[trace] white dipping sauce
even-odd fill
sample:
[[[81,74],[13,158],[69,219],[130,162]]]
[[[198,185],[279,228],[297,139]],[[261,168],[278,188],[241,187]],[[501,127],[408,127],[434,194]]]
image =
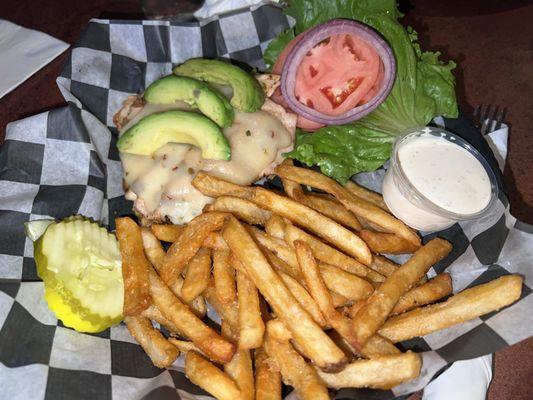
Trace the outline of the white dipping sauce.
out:
[[[426,134],[413,137],[398,146],[395,159],[398,164],[395,168],[403,172],[403,178],[392,165],[387,173],[383,185],[383,194],[385,202],[393,213],[411,227],[425,231],[443,229],[450,226],[457,220],[464,219],[485,209],[490,202],[492,194],[491,181],[484,167],[476,157],[458,144],[439,136]],[[416,201],[410,192],[409,183],[426,198]],[[446,211],[439,212],[437,206]],[[455,218],[451,217],[452,212]]]

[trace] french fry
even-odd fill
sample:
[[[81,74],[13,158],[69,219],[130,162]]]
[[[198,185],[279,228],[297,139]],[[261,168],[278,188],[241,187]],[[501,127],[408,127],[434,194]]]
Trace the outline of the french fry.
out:
[[[312,209],[297,202],[260,187],[244,187],[227,182],[201,172],[193,180],[193,185],[203,193],[209,196],[231,195],[247,199],[261,207],[288,219],[297,224],[310,230],[354,257],[367,266],[371,261],[371,254],[364,241],[352,232],[330,219]]]
[[[351,274],[339,268],[323,263],[319,263],[320,273],[328,289],[345,297],[350,300],[354,301],[367,298],[374,292],[374,287],[367,281],[353,274]]]
[[[218,297],[223,304],[229,304],[234,303],[237,299],[235,276],[235,270],[230,264],[230,251],[223,249],[215,249],[213,253],[213,274],[216,292]]]
[[[172,285],[169,286],[169,288],[178,299],[183,302],[187,304],[190,308],[199,318],[203,318],[205,315],[207,310],[204,299],[201,295],[197,297],[188,303],[183,300],[182,293],[182,288],[184,283],[184,279],[180,276],[179,276]]]
[[[358,312],[353,319],[354,334],[356,335],[359,350],[364,346],[369,338],[374,335],[383,324],[394,307],[402,295],[406,292],[423,276],[432,265],[445,257],[451,251],[451,246],[449,242],[439,238],[434,238],[419,250],[404,264],[395,271],[372,295]]]
[[[363,228],[357,217],[340,203],[333,198],[330,199],[320,194],[312,193],[306,194],[306,205],[314,209],[342,225],[354,230],[359,231]]]
[[[363,356],[367,358],[374,358],[380,356],[397,354],[401,353],[399,349],[391,342],[380,335],[376,334],[370,338],[362,349],[360,353]]]
[[[353,302],[353,301],[341,295],[330,290],[330,295],[332,299],[334,307],[336,308],[348,306],[354,303]]]
[[[373,281],[381,282],[384,281],[384,277],[376,273],[366,266],[323,242],[317,238],[307,233],[301,229],[291,224],[286,224],[285,229],[285,241],[292,246],[295,240],[300,240],[305,242],[311,247],[314,257],[323,262],[333,265],[353,274],[363,277],[371,277]]]
[[[329,323],[343,338],[351,347],[357,347],[357,341],[353,333],[351,326],[351,320],[336,311],[333,305],[332,300],[320,273],[318,265],[312,253],[310,247],[304,242],[295,240],[294,244],[298,260],[308,288],[310,293],[317,304],[321,312]]]
[[[283,240],[272,236],[253,226],[246,226],[247,230],[251,233],[260,246],[267,248],[269,250],[276,256],[292,267],[297,270],[299,268],[295,253],[293,249],[289,247],[287,243]]]
[[[367,244],[371,251],[376,253],[399,254],[413,253],[420,247],[408,241],[403,238],[391,233],[375,232],[364,229],[358,233]]]
[[[159,240],[152,232],[149,228],[143,227],[141,230],[142,241],[145,254],[148,260],[157,271],[161,270],[164,261],[165,255],[165,251]]]
[[[275,214],[274,214],[265,222],[265,232],[270,235],[279,239],[283,240],[285,232],[285,223],[283,218]]]
[[[415,309],[391,318],[378,330],[381,335],[393,342],[397,342],[428,334],[435,331],[446,328],[459,323],[464,322],[496,310],[511,304],[520,298],[523,279],[520,275],[507,275],[486,283],[465,290],[452,296],[444,302]]]
[[[378,255],[374,255],[372,262],[369,267],[383,276],[387,277],[397,270],[399,266],[385,257]]]
[[[190,351],[194,351],[200,354],[205,357],[207,356],[191,341],[180,340],[176,338],[172,337],[167,340],[178,349],[180,353],[186,353]]]
[[[281,375],[271,364],[263,348],[259,348],[254,351],[255,377],[255,400],[281,400]]]
[[[165,368],[171,365],[176,360],[180,353],[178,349],[169,342],[158,330],[154,328],[149,320],[142,316],[125,316],[124,321],[130,333],[141,346],[149,357],[154,365],[159,368]]]
[[[312,193],[306,194],[304,190],[299,183],[294,182],[289,179],[282,179],[283,186],[287,196],[317,211],[338,223],[349,228],[359,231],[363,228],[355,215],[348,210],[341,204],[334,199]],[[283,164],[292,166],[293,162],[289,159],[285,159]]]
[[[218,249],[228,249],[228,247],[224,240],[219,232],[211,232],[206,238],[204,241],[203,245],[208,248],[213,250]]]
[[[259,247],[275,270],[283,272],[299,282],[302,278],[302,276],[298,265],[293,265],[289,264],[280,258],[268,249],[259,244],[258,243]],[[291,254],[291,258],[294,256]]]
[[[203,292],[209,283],[211,268],[211,251],[207,248],[200,248],[194,257],[189,262],[181,291],[181,296],[184,301],[188,303],[192,302],[196,298]]]
[[[150,226],[151,233],[152,232],[158,240],[171,243],[176,242],[185,227],[177,225],[159,224],[154,224]]]
[[[259,207],[252,202],[241,198],[229,196],[221,196],[216,199],[214,203],[210,204],[207,208],[208,211],[216,211],[232,213],[234,215],[239,219],[251,225],[264,225],[270,217],[272,213]]]
[[[452,283],[450,275],[445,273],[436,276],[424,284],[413,288],[402,296],[391,312],[391,315],[399,314],[417,307],[426,305],[434,302],[452,293]]]
[[[221,302],[218,297],[212,279],[203,294],[210,305],[214,308],[217,313],[223,320],[227,321],[229,325],[235,331],[229,336],[232,338],[238,338],[238,328],[239,324],[238,315],[238,307],[237,303],[231,304],[226,305]]]
[[[177,239],[168,250],[165,259],[162,270],[160,272],[161,276],[166,283],[170,285],[174,282],[190,260],[196,253],[202,245],[203,242],[210,233],[221,228],[229,214],[217,212],[209,212],[200,215],[193,219],[184,229]]]
[[[185,336],[191,340],[211,359],[216,362],[224,363],[230,361],[235,351],[235,346],[231,343],[223,338],[212,329],[200,320],[189,308],[178,299],[162,281],[153,270],[149,270],[150,291],[154,303],[166,319],[170,320]]]
[[[215,397],[220,400],[233,400],[241,398],[241,393],[235,381],[226,373],[219,369],[207,359],[194,351],[190,351],[186,353],[185,364],[185,373],[189,380]]]
[[[122,260],[122,272],[124,284],[124,297],[123,314],[126,316],[133,316],[138,315],[144,310],[150,306],[151,302],[148,278],[148,272],[150,265],[144,254],[141,233],[141,228],[129,217],[115,219],[116,229],[116,234],[119,244]]]
[[[282,178],[290,179],[299,183],[319,189],[331,194],[349,210],[369,221],[376,224],[391,233],[394,233],[412,243],[416,246],[420,246],[420,238],[409,228],[402,222],[371,202],[359,198],[332,179],[312,170],[286,165],[279,165],[274,172]]]
[[[268,356],[279,369],[283,380],[287,384],[293,386],[299,398],[303,400],[329,400],[329,395],[327,389],[318,377],[317,373],[292,346],[289,341],[280,341],[275,339],[269,332],[270,321],[267,325],[267,332],[264,347]]]
[[[352,181],[348,181],[345,187],[346,189],[356,196],[368,202],[372,203],[385,211],[390,212],[382,196],[379,194],[356,184],[356,183]]]
[[[239,348],[246,349],[255,349],[262,345],[265,326],[261,314],[257,289],[251,280],[243,272],[237,271],[237,277],[238,305],[239,327]]]
[[[239,400],[254,400],[255,396],[255,388],[253,368],[252,360],[250,350],[239,348],[236,352],[231,361],[224,365],[224,370],[236,383],[241,393]]]
[[[298,281],[286,274],[282,272],[278,272],[283,281],[289,290],[293,295],[301,306],[305,309],[317,324],[324,329],[328,326],[327,322],[313,298],[308,292]]]
[[[419,355],[410,351],[400,354],[378,357],[368,360],[357,360],[347,365],[342,371],[335,373],[327,373],[315,368],[318,374],[328,387],[335,388],[343,388],[347,387],[356,388],[365,388],[388,389],[402,382],[416,378],[419,375],[422,363]]]
[[[142,316],[158,323],[163,326],[173,334],[181,336],[185,336],[175,324],[171,321],[165,317],[163,315],[159,309],[152,303],[147,309],[143,310],[141,316]]]
[[[339,370],[347,361],[343,353],[320,328],[300,305],[284,284],[278,274],[274,271],[261,251],[245,228],[234,217],[230,217],[223,230],[222,234],[227,244],[246,269],[248,277],[252,280],[279,318],[283,320],[291,331],[294,339],[305,351],[315,364],[326,370]]]

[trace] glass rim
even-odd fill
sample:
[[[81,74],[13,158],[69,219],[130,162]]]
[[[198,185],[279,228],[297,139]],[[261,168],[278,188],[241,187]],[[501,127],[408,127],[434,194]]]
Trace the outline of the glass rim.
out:
[[[421,206],[438,215],[455,221],[476,219],[484,215],[493,205],[499,193],[496,177],[492,169],[482,154],[463,138],[444,129],[435,127],[423,127],[416,130],[412,130],[399,136],[393,143],[391,158],[391,166],[403,186],[408,188],[418,205]],[[491,189],[491,195],[488,203],[484,208],[474,213],[463,214],[451,211],[440,206],[428,198],[417,189],[411,182],[404,171],[398,157],[398,151],[402,144],[415,137],[419,137],[428,134],[444,138],[450,142],[458,145],[470,153],[480,162],[488,176]]]

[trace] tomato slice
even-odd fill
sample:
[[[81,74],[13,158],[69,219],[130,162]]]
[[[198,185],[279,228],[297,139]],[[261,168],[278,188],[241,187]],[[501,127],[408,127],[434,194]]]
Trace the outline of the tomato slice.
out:
[[[373,47],[363,40],[352,35],[340,34],[332,36],[318,44],[308,52],[300,64],[296,75],[295,96],[303,104],[324,114],[335,116],[344,114],[360,104],[365,95],[371,91],[378,78],[381,61],[379,56]]]

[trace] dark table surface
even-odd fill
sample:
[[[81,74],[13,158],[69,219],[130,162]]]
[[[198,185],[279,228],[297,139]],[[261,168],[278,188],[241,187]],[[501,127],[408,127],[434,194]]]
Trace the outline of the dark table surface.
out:
[[[458,100],[461,108],[471,114],[475,106],[489,104],[507,107],[506,121],[510,126],[509,154],[504,176],[505,187],[513,215],[526,222],[533,223],[533,133],[531,129],[533,122],[533,0],[471,0],[467,1],[453,0],[438,2],[427,0],[399,1],[407,12],[405,22],[417,29],[423,49],[440,50],[445,57],[455,60],[459,65],[456,71]],[[142,18],[138,0],[20,0],[16,1],[0,0],[0,17],[29,28],[40,30],[67,42],[73,44],[90,18]],[[6,125],[12,121],[63,105],[64,101],[54,81],[68,56],[67,51],[13,91],[0,99],[0,144],[4,139]],[[496,353],[494,375],[487,400],[531,400],[531,379],[533,375],[533,338]]]

